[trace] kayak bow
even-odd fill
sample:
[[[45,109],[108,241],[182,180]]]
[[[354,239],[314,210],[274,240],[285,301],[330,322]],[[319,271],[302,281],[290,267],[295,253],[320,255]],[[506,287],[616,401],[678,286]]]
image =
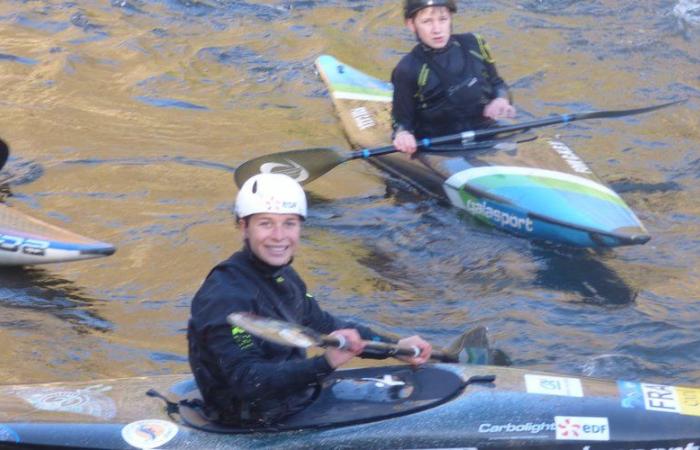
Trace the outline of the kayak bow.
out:
[[[115,251],[115,246],[88,238],[29,216],[6,204],[0,204],[0,266],[16,266],[75,261],[112,255]]]

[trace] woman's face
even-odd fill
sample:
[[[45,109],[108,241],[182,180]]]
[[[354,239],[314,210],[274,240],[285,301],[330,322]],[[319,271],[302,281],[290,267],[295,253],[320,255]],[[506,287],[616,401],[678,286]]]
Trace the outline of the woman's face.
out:
[[[421,10],[412,17],[406,20],[407,27],[413,31],[418,37],[422,43],[434,49],[440,49],[446,46],[451,34],[451,13],[447,7],[428,7]]]
[[[263,213],[250,216],[247,221],[243,219],[239,222],[244,233],[244,238],[248,239],[249,245],[252,251],[259,259],[272,266],[281,266],[290,262],[299,243],[302,224],[300,216],[293,214],[274,214]]]

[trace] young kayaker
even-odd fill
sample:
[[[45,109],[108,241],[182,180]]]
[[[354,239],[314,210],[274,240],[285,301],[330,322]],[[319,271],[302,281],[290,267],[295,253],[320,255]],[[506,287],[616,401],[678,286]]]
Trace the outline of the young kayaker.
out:
[[[243,236],[243,248],[213,268],[193,299],[188,329],[189,361],[208,412],[214,419],[222,422],[247,425],[272,423],[303,409],[313,396],[315,386],[329,374],[363,352],[363,340],[394,341],[365,327],[335,318],[321,308],[291,264],[299,243],[302,224],[307,214],[306,196],[300,185],[290,177],[280,174],[258,174],[243,183],[236,200],[235,211]],[[309,327],[321,332],[345,338],[347,349],[327,349],[324,354],[309,358],[303,349],[287,347],[264,341],[237,327],[232,328],[225,320],[233,312],[248,312]],[[416,335],[397,341],[399,345],[421,349],[419,357],[401,359],[415,365],[426,363],[432,352],[431,345]]]
[[[401,59],[391,75],[394,88],[392,112],[394,134],[393,143],[396,149],[408,154],[416,152],[416,139],[453,134],[468,130],[487,127],[497,119],[514,117],[516,112],[511,104],[508,86],[498,74],[492,57],[484,40],[477,34],[452,34],[452,16],[457,10],[455,0],[405,0],[404,7],[405,24],[416,36],[418,43],[413,50]]]

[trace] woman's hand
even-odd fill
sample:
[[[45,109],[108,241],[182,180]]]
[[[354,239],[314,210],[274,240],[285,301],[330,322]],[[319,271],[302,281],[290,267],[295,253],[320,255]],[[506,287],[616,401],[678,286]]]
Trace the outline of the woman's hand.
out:
[[[416,348],[420,350],[419,356],[397,356],[398,359],[409,363],[415,366],[423,364],[429,360],[432,350],[431,344],[422,339],[420,336],[413,336],[401,339],[398,343],[399,347]]]
[[[338,348],[329,348],[325,353],[325,357],[332,368],[338,368],[363,352],[365,347],[365,343],[361,338],[357,330],[355,329],[340,329],[329,334],[338,338],[345,342],[342,349]]]

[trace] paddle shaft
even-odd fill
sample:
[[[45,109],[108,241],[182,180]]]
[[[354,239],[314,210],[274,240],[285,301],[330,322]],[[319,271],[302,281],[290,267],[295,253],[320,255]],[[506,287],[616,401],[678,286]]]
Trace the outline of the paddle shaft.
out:
[[[343,163],[355,159],[365,159],[371,157],[398,152],[392,144],[383,147],[363,149],[347,153],[328,148],[303,149],[265,155],[245,162],[236,169],[234,179],[239,187],[249,178],[259,173],[272,172],[285,173],[302,184],[308,183]],[[508,139],[515,133],[529,130],[534,128],[586,119],[619,117],[644,113],[681,103],[688,99],[642,108],[613,111],[604,111],[558,115],[515,124],[468,131],[440,137],[420,139],[417,143],[418,148],[428,152],[462,151],[483,148],[490,137],[495,142]],[[446,149],[430,149],[435,145],[459,142],[461,147]],[[497,137],[508,132],[512,135]]]
[[[420,353],[420,349],[414,346],[410,347],[402,347],[398,345],[380,342],[369,341],[365,341],[365,349],[378,351],[389,356],[402,356],[417,357]],[[325,335],[320,337],[319,347],[333,347],[341,349],[345,348],[346,342],[343,337]],[[455,362],[458,358],[441,351],[437,350],[431,352],[431,359],[446,362]]]
[[[558,115],[515,124],[467,131],[440,137],[419,139],[417,143],[419,148],[429,150],[431,146],[459,141],[466,145],[467,143],[495,136],[499,134],[523,131],[535,128],[587,119],[604,118],[613,118],[646,113],[688,101],[685,99],[661,104],[642,108],[622,110],[599,111],[584,113],[578,113]],[[391,145],[372,149],[363,149],[351,153],[348,159],[366,158],[396,152],[395,147]]]

